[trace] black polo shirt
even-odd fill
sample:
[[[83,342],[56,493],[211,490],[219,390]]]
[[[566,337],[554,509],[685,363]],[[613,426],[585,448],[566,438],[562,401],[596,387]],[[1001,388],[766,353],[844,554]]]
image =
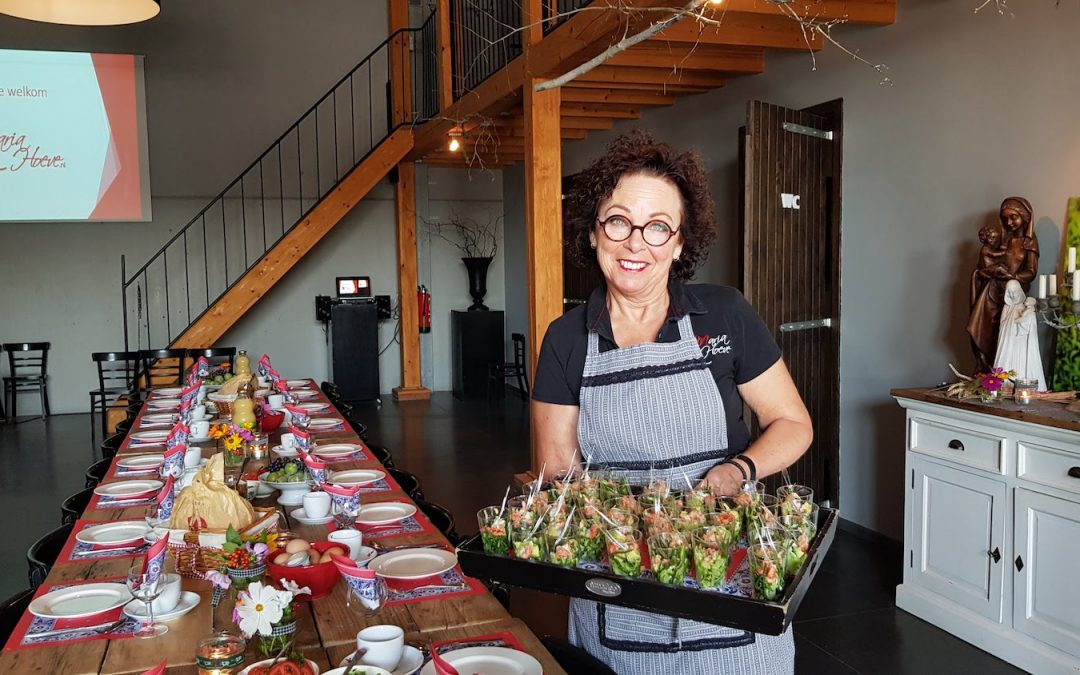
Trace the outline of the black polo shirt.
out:
[[[750,435],[743,417],[743,405],[736,386],[753,380],[778,361],[782,354],[770,331],[739,291],[729,286],[673,282],[669,284],[670,301],[668,318],[661,328],[657,342],[675,342],[679,340],[678,320],[689,313],[695,335],[724,403],[730,452],[740,452],[749,445]],[[578,406],[590,327],[598,332],[600,352],[617,349],[606,303],[606,288],[602,286],[593,292],[586,304],[573,309],[551,323],[544,338],[536,370],[533,397],[537,401],[555,404]]]

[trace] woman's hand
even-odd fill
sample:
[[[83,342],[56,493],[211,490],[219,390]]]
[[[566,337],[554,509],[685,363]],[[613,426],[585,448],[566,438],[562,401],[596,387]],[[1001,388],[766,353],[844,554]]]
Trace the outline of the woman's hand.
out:
[[[716,490],[719,494],[727,496],[734,496],[739,492],[742,486],[743,478],[737,467],[727,464],[720,464],[710,469],[703,480]]]

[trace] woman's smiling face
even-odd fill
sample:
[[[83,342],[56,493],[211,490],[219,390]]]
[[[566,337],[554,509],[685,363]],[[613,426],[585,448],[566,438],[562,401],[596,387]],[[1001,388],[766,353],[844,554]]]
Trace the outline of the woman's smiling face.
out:
[[[597,217],[601,222],[620,218],[634,226],[648,226],[654,223],[662,223],[675,233],[666,243],[658,246],[649,245],[644,241],[642,229],[634,229],[629,237],[622,241],[612,241],[604,232],[602,225],[597,224],[590,235],[590,241],[596,249],[599,265],[609,287],[624,296],[647,296],[659,291],[659,287],[666,288],[672,263],[681,253],[683,245],[681,227],[683,210],[681,195],[673,181],[646,174],[629,174],[621,177],[611,196],[600,204]]]

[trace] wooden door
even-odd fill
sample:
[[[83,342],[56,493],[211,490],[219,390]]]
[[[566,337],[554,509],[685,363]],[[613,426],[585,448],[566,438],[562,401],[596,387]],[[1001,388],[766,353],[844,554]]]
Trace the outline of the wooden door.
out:
[[[1003,572],[1009,564],[1009,552],[1005,535],[1006,483],[963,471],[917,457],[912,464],[914,474],[912,526],[913,548],[912,581],[918,586],[994,621],[1001,622],[1003,617]]]
[[[839,453],[840,208],[842,137],[842,100],[837,100],[803,110],[793,110],[757,101],[749,102],[747,125],[740,133],[744,193],[742,203],[742,277],[744,294],[772,330],[813,421],[815,434],[811,448],[786,474],[772,479],[773,484],[785,479],[814,488],[816,501],[838,507]]]
[[[1016,574],[1014,587],[1013,626],[1017,630],[1080,659],[1080,584],[1075,583],[1077,561],[1080,557],[1080,502],[1061,499],[1018,488],[1015,492],[1015,535],[1016,549],[1005,563],[1011,565]]]

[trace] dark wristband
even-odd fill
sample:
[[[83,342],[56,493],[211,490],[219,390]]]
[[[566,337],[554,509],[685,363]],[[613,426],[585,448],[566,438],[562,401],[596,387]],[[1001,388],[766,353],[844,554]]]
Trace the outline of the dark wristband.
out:
[[[733,461],[734,457],[730,457],[725,459],[723,463],[733,465],[739,472],[743,481],[746,481],[748,477],[746,471],[741,464]]]
[[[732,459],[735,460],[742,460],[746,465],[746,467],[749,471],[749,480],[753,481],[757,481],[757,471],[756,464],[748,456],[739,454]]]

